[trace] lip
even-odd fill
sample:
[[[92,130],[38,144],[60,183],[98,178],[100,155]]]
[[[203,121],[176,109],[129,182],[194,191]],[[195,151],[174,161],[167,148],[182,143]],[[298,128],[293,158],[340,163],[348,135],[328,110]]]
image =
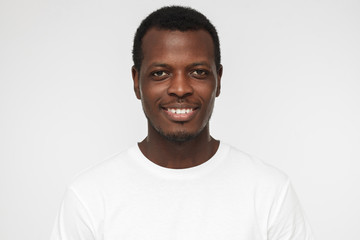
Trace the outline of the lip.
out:
[[[169,106],[167,107],[161,107],[162,110],[168,118],[169,119],[172,121],[177,122],[185,122],[189,121],[194,117],[198,110],[198,107],[182,106],[183,107],[176,106],[176,107]]]

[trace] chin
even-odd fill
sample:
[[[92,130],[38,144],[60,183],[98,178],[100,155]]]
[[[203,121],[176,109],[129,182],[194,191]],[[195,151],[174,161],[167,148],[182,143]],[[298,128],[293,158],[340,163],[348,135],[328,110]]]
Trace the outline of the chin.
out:
[[[201,133],[203,129],[199,129],[201,130],[195,132],[187,131],[183,129],[173,130],[165,130],[159,127],[155,127],[155,126],[151,124],[151,125],[154,129],[156,131],[162,136],[168,140],[173,142],[182,143],[191,140],[195,138]]]
[[[146,116],[150,125],[158,134],[162,136],[166,139],[172,142],[181,143],[183,143],[191,140],[196,138],[203,131],[207,125],[208,124],[205,124],[196,130],[192,128],[192,132],[190,129],[164,129],[159,126],[157,126]]]
[[[166,133],[159,131],[160,134],[170,141],[176,142],[180,142],[179,143],[188,141],[193,139],[199,134],[193,134],[186,132],[182,132]]]

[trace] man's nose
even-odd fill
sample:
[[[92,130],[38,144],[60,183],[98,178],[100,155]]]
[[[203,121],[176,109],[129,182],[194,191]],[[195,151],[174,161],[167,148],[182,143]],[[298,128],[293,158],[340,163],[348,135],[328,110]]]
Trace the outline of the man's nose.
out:
[[[193,94],[193,88],[191,84],[191,80],[190,77],[183,73],[176,73],[171,80],[170,85],[168,89],[168,94],[170,95],[174,95],[180,98],[184,98],[185,97]]]

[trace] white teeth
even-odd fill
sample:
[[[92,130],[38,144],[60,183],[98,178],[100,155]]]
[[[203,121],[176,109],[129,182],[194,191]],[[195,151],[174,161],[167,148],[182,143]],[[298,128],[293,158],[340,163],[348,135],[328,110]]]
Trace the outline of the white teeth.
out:
[[[177,109],[172,108],[168,108],[167,110],[172,113],[179,114],[187,114],[193,111],[193,109],[183,109],[175,108]]]

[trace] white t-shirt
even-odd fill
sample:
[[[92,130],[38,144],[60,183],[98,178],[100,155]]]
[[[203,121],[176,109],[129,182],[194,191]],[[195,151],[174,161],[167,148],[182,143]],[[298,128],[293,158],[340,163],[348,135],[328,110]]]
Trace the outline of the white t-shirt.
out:
[[[80,174],[67,190],[55,224],[51,240],[223,240],[312,240],[312,234],[287,176],[278,170],[256,159],[225,144],[221,143],[215,155],[205,163],[192,168],[180,169],[165,168],[155,164],[143,156],[137,145],[106,160]]]

